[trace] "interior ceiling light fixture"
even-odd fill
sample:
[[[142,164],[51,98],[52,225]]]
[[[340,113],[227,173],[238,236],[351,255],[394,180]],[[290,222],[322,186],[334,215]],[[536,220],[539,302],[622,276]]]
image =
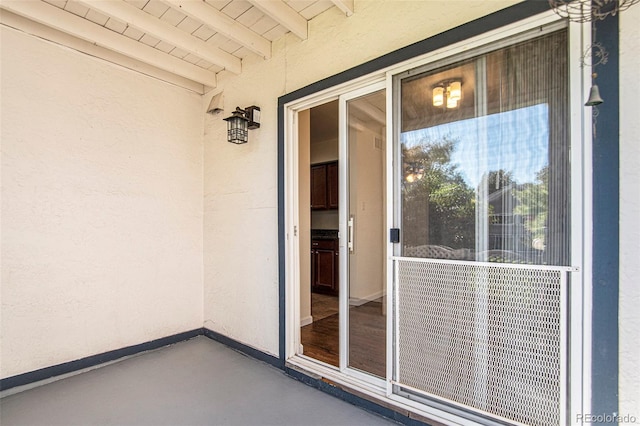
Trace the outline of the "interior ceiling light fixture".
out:
[[[412,183],[421,180],[424,176],[425,170],[423,165],[417,162],[409,164],[405,167],[405,182]]]
[[[456,108],[461,100],[461,80],[451,80],[438,83],[433,89],[432,94],[432,101],[434,106],[439,107],[446,105],[446,109]]]
[[[598,20],[603,20],[608,16],[614,16],[618,13],[627,9],[640,1],[640,0],[575,0],[571,1],[563,0],[548,0],[549,4],[558,15],[571,21],[576,22],[586,22]]]

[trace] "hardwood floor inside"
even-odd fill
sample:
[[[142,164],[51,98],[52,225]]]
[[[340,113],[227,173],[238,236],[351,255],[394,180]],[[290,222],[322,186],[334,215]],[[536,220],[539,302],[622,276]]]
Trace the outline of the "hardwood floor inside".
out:
[[[386,319],[382,298],[359,306],[350,306],[349,337],[350,344],[349,353],[349,366],[382,377],[386,375]],[[339,367],[339,326],[338,297],[312,294],[312,314],[314,322],[301,328],[301,339],[305,355],[334,366]]]
[[[384,314],[382,298],[359,306],[354,306],[350,307],[349,338],[350,345],[349,356],[349,366],[382,377],[386,377],[386,317]]]
[[[328,317],[338,313],[339,311],[339,298],[335,296],[328,295],[317,293],[312,293],[312,315],[314,322]]]

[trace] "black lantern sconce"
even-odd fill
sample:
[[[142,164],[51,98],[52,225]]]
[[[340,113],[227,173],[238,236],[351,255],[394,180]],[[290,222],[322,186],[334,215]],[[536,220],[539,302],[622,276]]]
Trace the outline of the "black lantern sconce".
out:
[[[237,107],[230,117],[223,119],[228,122],[227,133],[227,140],[232,143],[239,144],[248,143],[248,130],[256,129],[260,127],[260,108],[256,106],[250,106],[243,109]]]

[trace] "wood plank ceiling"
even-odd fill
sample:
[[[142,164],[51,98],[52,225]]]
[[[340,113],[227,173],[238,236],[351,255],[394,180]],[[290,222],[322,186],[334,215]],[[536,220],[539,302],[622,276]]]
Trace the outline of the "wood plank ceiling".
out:
[[[271,56],[272,42],[289,32],[304,40],[307,36],[308,21],[332,7],[336,7],[349,17],[353,12],[353,0],[1,0],[0,5],[0,22],[5,25],[159,78],[203,94],[216,86],[216,75],[223,71],[241,74],[243,60],[251,54],[268,60]]]

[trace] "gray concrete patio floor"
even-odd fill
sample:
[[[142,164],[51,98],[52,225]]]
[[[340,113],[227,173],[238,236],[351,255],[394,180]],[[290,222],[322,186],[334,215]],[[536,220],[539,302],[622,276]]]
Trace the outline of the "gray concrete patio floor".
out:
[[[319,391],[289,377],[276,368],[246,356],[208,338],[200,336],[191,340],[142,354],[90,371],[5,397],[0,400],[0,422],[1,426],[24,425],[294,425],[365,425],[369,426],[397,424]]]

